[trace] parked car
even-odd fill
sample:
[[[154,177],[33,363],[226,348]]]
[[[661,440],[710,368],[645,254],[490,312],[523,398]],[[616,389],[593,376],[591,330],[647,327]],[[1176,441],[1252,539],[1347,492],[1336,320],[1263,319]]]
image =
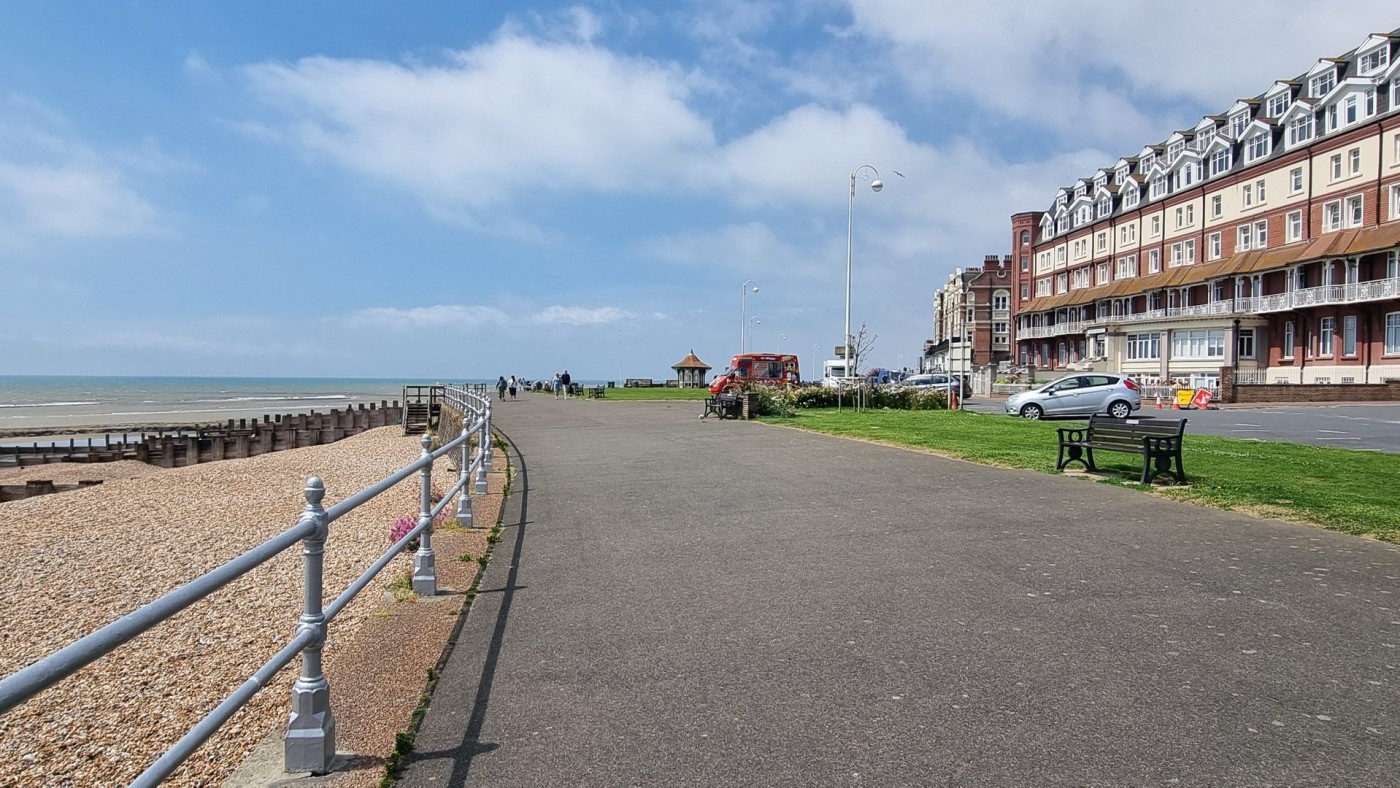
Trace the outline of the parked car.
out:
[[[1069,375],[1029,391],[1014,394],[1006,400],[1005,407],[1007,414],[1029,419],[1039,419],[1043,417],[1082,416],[1103,412],[1117,418],[1125,418],[1141,408],[1141,397],[1138,384],[1126,375],[1106,373]]]
[[[948,391],[957,390],[961,398],[966,399],[971,396],[970,386],[966,380],[959,375],[951,375],[940,373],[923,373],[909,376],[896,385],[899,389],[910,388],[930,388]]]

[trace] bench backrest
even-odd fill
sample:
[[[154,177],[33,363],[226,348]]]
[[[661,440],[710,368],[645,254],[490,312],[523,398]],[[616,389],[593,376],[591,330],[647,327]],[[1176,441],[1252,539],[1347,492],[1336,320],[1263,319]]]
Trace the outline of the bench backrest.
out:
[[[1120,445],[1126,448],[1139,449],[1142,445],[1142,438],[1146,436],[1181,438],[1187,419],[1165,419],[1159,418],[1143,419],[1133,418],[1121,419],[1101,414],[1095,414],[1090,417],[1087,438],[1090,442],[1106,445]]]

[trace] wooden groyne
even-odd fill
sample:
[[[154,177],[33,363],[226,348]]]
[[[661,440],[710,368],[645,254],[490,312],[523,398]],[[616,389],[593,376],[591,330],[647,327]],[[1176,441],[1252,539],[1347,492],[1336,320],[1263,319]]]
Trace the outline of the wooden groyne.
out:
[[[282,450],[328,444],[370,429],[402,423],[403,409],[398,401],[378,403],[321,413],[265,415],[260,419],[230,419],[226,426],[177,428],[150,433],[107,433],[102,438],[70,439],[66,445],[55,441],[37,442],[31,445],[0,446],[0,468],[40,466],[56,462],[89,463],[134,460],[165,468],[179,467],[228,459],[245,458]]]

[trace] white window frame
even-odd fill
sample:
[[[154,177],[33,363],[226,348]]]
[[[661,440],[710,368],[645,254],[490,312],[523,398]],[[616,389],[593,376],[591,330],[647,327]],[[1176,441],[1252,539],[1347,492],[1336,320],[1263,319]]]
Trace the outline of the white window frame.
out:
[[[1152,249],[1148,251],[1148,274],[1160,273],[1161,269],[1161,249]]]
[[[1296,195],[1302,193],[1304,186],[1303,167],[1295,167],[1290,172],[1290,194]]]
[[[1266,108],[1266,113],[1269,118],[1280,118],[1286,111],[1289,103],[1290,95],[1286,92],[1282,92],[1270,98]]]
[[[1286,217],[1286,242],[1289,243],[1298,241],[1302,239],[1302,210],[1290,212]]]
[[[1215,151],[1211,156],[1209,167],[1210,175],[1213,176],[1219,175],[1229,171],[1231,167],[1231,155],[1229,149],[1223,149]]]
[[[1126,339],[1127,360],[1155,360],[1160,359],[1160,332],[1148,332],[1139,334],[1128,334]]]
[[[1283,336],[1283,344],[1280,350],[1282,359],[1294,359],[1296,340],[1296,328],[1293,321],[1286,321],[1284,325]]]
[[[1244,207],[1250,207],[1254,205],[1253,188],[1253,184],[1246,183],[1241,185],[1241,202]]]
[[[1364,194],[1350,195],[1344,199],[1344,209],[1343,224],[1348,228],[1364,226]]]
[[[1359,147],[1355,147],[1348,150],[1348,165],[1349,175],[1354,176],[1359,175],[1361,171],[1361,151]]]
[[[1318,357],[1332,358],[1333,353],[1336,328],[1334,316],[1324,316],[1319,319],[1318,330],[1319,345],[1318,350]]]
[[[1267,248],[1268,232],[1268,222],[1266,219],[1257,221],[1253,224],[1254,234],[1254,240],[1253,247],[1256,249],[1262,249]]]
[[[1271,149],[1271,141],[1268,134],[1260,132],[1251,137],[1247,144],[1246,148],[1247,152],[1246,161],[1251,162],[1257,161],[1268,156]]]
[[[1356,357],[1357,353],[1357,317],[1354,315],[1347,315],[1343,317],[1342,330],[1342,353],[1343,357]]]
[[[1333,200],[1323,204],[1322,209],[1322,232],[1330,232],[1342,229],[1342,205],[1341,200]]]
[[[1328,71],[1313,78],[1310,82],[1309,92],[1310,96],[1318,98],[1322,97],[1336,87],[1336,74],[1335,69]]]
[[[1391,219],[1400,219],[1400,183],[1390,184],[1389,191],[1389,198],[1390,208],[1389,215]]]
[[[1384,354],[1388,356],[1400,355],[1400,312],[1394,312],[1386,314],[1384,341]]]
[[[1255,356],[1255,330],[1252,328],[1240,328],[1236,338],[1237,350],[1237,358],[1242,359],[1253,359]]]
[[[1137,255],[1128,255],[1117,259],[1116,278],[1120,279],[1133,278],[1137,276]]]
[[[1223,256],[1223,250],[1222,235],[1219,231],[1208,235],[1208,259],[1213,261],[1219,259]]]
[[[1217,194],[1212,196],[1211,201],[1211,214],[1212,218],[1219,218],[1223,212],[1223,199],[1221,195]]]
[[[1288,145],[1292,147],[1309,142],[1313,138],[1315,129],[1315,119],[1311,111],[1302,113],[1287,124],[1287,131]]]
[[[1237,236],[1235,250],[1239,252],[1249,251],[1252,247],[1253,239],[1252,227],[1248,224],[1244,224],[1237,227]]]
[[[1336,182],[1341,180],[1343,176],[1342,157],[1342,153],[1336,153],[1331,156],[1329,160],[1330,172],[1330,177],[1332,182]]]
[[[1225,329],[1177,329],[1172,331],[1172,359],[1205,360],[1219,360],[1225,357]]]

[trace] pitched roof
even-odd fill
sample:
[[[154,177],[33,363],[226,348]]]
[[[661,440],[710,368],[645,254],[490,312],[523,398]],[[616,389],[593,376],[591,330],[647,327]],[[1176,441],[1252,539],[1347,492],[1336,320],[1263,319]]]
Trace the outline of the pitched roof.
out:
[[[672,370],[679,370],[685,368],[697,368],[707,370],[713,368],[698,359],[692,349],[686,357],[676,364],[672,366]]]

